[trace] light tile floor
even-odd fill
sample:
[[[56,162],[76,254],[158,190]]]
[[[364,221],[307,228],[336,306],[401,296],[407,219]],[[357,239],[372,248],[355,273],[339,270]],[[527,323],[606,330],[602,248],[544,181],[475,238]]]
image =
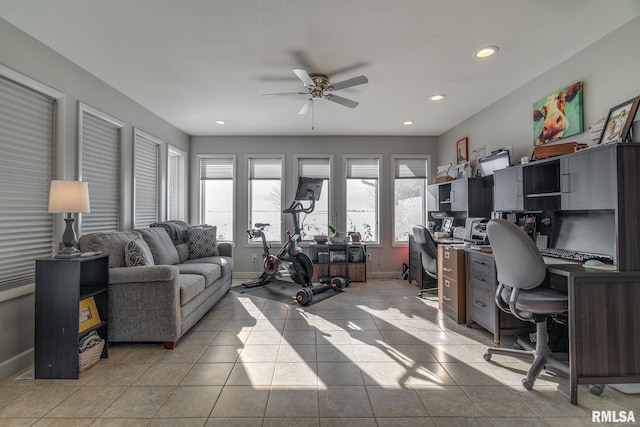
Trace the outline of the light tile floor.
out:
[[[511,357],[495,356],[490,363],[482,359],[483,350],[493,342],[490,335],[480,328],[458,325],[438,312],[435,298],[418,299],[416,287],[399,280],[371,280],[367,283],[353,283],[344,293],[306,308],[230,292],[181,340],[175,350],[166,350],[159,344],[111,344],[109,356],[82,374],[80,380],[23,380],[11,378],[0,381],[0,426],[263,426],[331,426],[572,426],[591,425],[592,410],[633,411],[640,423],[640,395],[626,395],[608,387],[600,398],[590,395],[586,386],[580,386],[578,407],[568,403],[568,379],[545,373],[538,379],[532,392],[524,390],[520,381],[528,366]],[[292,283],[292,296],[298,289]]]

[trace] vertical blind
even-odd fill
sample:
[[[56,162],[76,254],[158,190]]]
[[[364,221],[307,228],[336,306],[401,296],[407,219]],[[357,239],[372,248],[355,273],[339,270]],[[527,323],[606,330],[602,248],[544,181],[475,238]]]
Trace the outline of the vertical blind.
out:
[[[330,163],[329,158],[298,158],[298,172],[300,177],[304,177],[324,179],[330,179]]]
[[[427,178],[427,163],[426,159],[410,158],[395,158],[395,179],[420,178]]]
[[[121,127],[98,117],[86,111],[82,111],[82,118],[81,132],[82,140],[82,180],[88,183],[91,208],[91,213],[82,214],[82,229],[81,234],[103,231],[118,231],[120,227],[120,142]]]
[[[53,216],[48,213],[48,199],[49,187],[53,174],[54,112],[54,99],[6,79],[0,76],[0,182],[0,270],[0,290],[34,282],[34,259],[52,255],[53,241]]]
[[[366,179],[375,179],[379,177],[379,160],[376,158],[347,158],[347,178]]]
[[[233,168],[234,158],[200,158],[200,180],[207,180],[233,179]]]
[[[135,132],[134,149],[134,166],[135,188],[134,195],[135,205],[134,224],[136,228],[145,227],[158,221],[159,199],[159,181],[158,177],[159,165],[159,146],[158,142],[145,136],[138,132]]]

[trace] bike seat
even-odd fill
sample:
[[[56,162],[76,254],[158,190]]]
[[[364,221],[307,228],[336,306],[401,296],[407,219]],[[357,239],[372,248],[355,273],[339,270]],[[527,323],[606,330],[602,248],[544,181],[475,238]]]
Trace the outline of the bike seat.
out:
[[[270,224],[266,223],[257,223],[256,222],[255,227],[260,228],[262,228],[270,226]]]

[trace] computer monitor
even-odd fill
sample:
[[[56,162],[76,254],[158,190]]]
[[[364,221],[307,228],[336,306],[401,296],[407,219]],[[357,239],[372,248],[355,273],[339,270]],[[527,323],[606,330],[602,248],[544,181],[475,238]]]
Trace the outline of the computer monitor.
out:
[[[587,253],[611,256],[615,256],[615,218],[614,211],[564,211],[560,212],[556,212],[553,227],[553,235],[551,245],[552,248],[570,250]]]
[[[323,179],[319,178],[299,177],[298,184],[295,197],[295,200],[303,201],[306,200],[319,200],[322,188],[323,183]]]

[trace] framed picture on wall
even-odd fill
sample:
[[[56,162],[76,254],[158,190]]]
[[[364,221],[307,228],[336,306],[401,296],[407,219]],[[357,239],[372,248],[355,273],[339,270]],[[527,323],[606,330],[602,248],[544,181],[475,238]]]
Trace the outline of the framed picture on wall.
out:
[[[598,144],[607,143],[625,142],[629,139],[632,123],[640,102],[640,95],[610,109],[603,131]]]
[[[456,142],[456,152],[457,164],[463,163],[468,161],[469,160],[468,151],[468,138],[462,138]]]

